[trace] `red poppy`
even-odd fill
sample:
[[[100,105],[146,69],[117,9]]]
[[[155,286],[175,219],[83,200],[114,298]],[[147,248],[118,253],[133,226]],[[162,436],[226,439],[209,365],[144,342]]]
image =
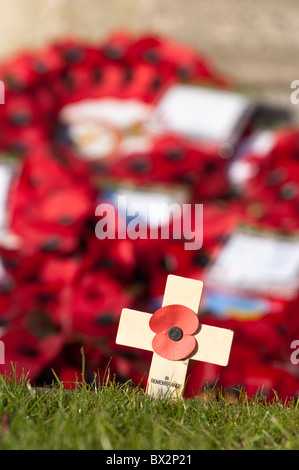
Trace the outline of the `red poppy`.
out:
[[[187,307],[179,305],[170,305],[158,309],[152,316],[149,323],[151,330],[156,334],[153,340],[152,344],[154,352],[168,360],[182,360],[191,354],[194,350],[196,346],[196,340],[193,335],[196,331],[198,329],[199,323],[198,317],[194,311]]]
[[[43,371],[44,367],[60,353],[65,338],[63,335],[57,334],[51,335],[46,338],[39,338],[34,334],[22,327],[7,330],[1,338],[5,346],[5,364],[0,366],[0,373],[4,375],[5,371],[9,376],[15,368],[16,377],[19,378],[24,374],[28,374],[28,379],[34,379]]]
[[[73,287],[74,294],[71,305],[73,322],[72,325],[73,330],[89,337],[108,338],[112,337],[116,332],[122,305],[130,305],[131,297],[128,293],[124,291],[120,283],[106,275],[101,271],[94,271],[92,272],[82,272],[78,280]]]

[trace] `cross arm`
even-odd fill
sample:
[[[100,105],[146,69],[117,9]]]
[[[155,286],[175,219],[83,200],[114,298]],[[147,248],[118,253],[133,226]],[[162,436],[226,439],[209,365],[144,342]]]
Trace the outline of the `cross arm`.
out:
[[[139,311],[124,308],[122,311],[119,324],[118,331],[116,339],[116,343],[118,344],[150,351],[153,351],[152,346],[152,341],[155,334],[149,327],[149,321],[151,317],[151,314]]]
[[[164,307],[168,305],[175,305],[173,304],[183,305],[191,309],[197,314],[199,310],[203,287],[203,281],[195,280],[173,275],[168,275],[166,285],[162,306]]]
[[[190,359],[211,363],[222,366],[227,366],[228,364],[234,333],[232,330],[205,325],[200,325],[198,332],[194,335],[197,341],[197,347],[195,352]]]

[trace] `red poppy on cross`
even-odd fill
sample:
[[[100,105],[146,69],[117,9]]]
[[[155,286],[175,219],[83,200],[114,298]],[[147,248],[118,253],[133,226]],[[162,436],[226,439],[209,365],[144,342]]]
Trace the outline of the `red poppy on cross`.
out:
[[[182,396],[188,365],[190,359],[226,366],[228,363],[234,332],[231,330],[200,324],[197,316],[199,309],[203,286],[203,281],[168,275],[162,307],[153,314],[127,309],[122,310],[116,341],[117,344],[153,351],[153,356],[147,384],[147,394],[156,395],[172,392],[176,396]]]

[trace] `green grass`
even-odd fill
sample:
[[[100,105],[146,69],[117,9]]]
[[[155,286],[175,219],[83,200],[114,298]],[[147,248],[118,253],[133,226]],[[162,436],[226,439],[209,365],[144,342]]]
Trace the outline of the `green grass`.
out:
[[[239,404],[230,404],[222,396],[205,400],[196,398],[174,400],[169,397],[155,398],[147,396],[141,388],[132,386],[128,383],[119,385],[112,381],[96,385],[78,384],[77,388],[70,393],[58,384],[47,389],[33,389],[25,379],[18,381],[14,379],[6,380],[0,375],[0,450],[57,450],[61,449],[72,450],[183,450],[212,449],[299,449],[299,404],[295,402],[285,406],[277,400],[270,404],[258,397],[251,401],[241,395]]]

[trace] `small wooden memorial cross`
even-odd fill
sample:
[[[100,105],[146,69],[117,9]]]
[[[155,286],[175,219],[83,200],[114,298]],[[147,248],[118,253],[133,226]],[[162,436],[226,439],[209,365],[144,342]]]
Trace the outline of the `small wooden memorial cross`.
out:
[[[188,366],[190,359],[226,366],[228,362],[233,338],[233,331],[226,329],[199,324],[198,314],[203,287],[203,281],[168,275],[162,306],[152,315],[148,313],[124,308],[121,314],[117,336],[116,343],[127,346],[146,350],[153,351],[153,356],[149,374],[146,392],[151,395],[157,395],[172,392],[178,397],[183,393]]]

